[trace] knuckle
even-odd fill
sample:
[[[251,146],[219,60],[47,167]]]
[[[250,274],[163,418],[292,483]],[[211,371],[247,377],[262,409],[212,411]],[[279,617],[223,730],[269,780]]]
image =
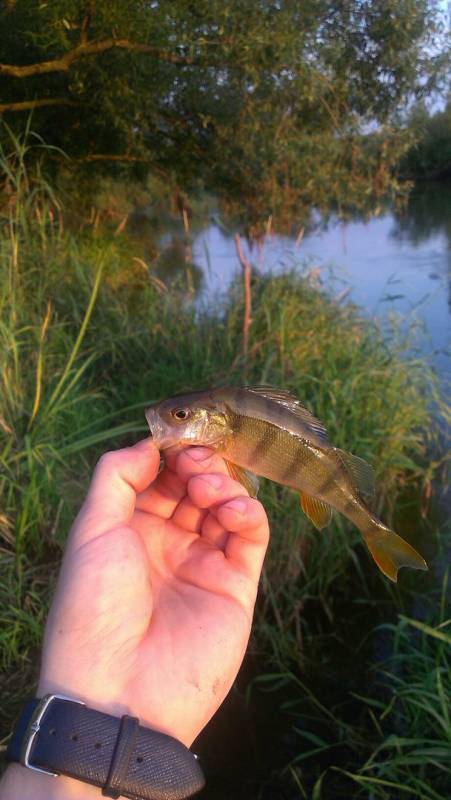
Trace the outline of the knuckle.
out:
[[[107,451],[100,457],[97,463],[97,468],[103,471],[109,471],[113,469],[117,466],[118,462],[118,455],[117,451]]]

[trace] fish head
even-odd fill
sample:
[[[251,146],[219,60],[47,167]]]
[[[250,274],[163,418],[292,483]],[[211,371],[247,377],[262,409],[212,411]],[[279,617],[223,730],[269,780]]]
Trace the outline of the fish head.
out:
[[[152,440],[159,449],[163,450],[175,445],[198,445],[213,446],[223,439],[229,432],[226,413],[208,392],[194,392],[189,394],[179,395],[162,401],[148,408],[145,414],[152,436]]]

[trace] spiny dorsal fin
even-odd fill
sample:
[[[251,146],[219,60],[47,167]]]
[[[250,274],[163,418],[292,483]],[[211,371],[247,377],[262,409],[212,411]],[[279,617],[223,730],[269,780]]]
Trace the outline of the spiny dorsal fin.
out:
[[[257,497],[259,489],[259,480],[253,473],[229,461],[225,460],[225,461],[230,477],[242,484],[244,488],[248,491],[250,497]]]
[[[317,529],[320,530],[328,525],[330,522],[332,514],[330,506],[325,503],[321,500],[315,497],[309,495],[303,492],[300,492],[300,501],[302,509],[306,515],[312,522]]]
[[[282,406],[301,420],[316,436],[324,446],[330,446],[328,440],[326,428],[308,409],[304,407],[296,397],[288,391],[264,385],[259,385],[255,386],[244,386],[245,389],[261,396]]]
[[[369,496],[373,496],[375,492],[374,475],[373,468],[367,462],[360,458],[345,451],[335,448],[337,454],[348,470],[356,487],[361,494]]]

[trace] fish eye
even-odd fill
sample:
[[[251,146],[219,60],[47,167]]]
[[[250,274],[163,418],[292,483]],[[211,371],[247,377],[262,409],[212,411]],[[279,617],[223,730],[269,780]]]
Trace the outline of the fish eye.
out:
[[[175,409],[172,413],[172,414],[176,420],[182,421],[188,418],[190,414],[190,413],[189,409],[183,408],[178,408],[180,409]]]

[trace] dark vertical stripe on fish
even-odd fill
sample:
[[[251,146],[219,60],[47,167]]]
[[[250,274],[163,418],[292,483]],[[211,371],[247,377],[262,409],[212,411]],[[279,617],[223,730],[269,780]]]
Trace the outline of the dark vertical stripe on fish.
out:
[[[258,466],[259,461],[264,459],[270,451],[273,441],[272,432],[269,426],[265,425],[263,428],[263,435],[259,439],[250,456],[251,462]]]
[[[294,456],[288,466],[284,471],[281,477],[282,481],[288,481],[296,476],[300,470],[306,466],[311,458],[307,449],[301,449],[302,445],[299,445],[295,452]]]
[[[347,499],[342,511],[345,515],[348,512],[355,511],[356,507],[356,503],[352,500],[348,498]]]
[[[335,487],[337,479],[339,478],[342,473],[342,468],[337,468],[332,472],[328,475],[323,485],[319,489],[318,496],[323,496],[333,488]]]
[[[238,433],[242,432],[246,424],[246,419],[244,416],[240,415],[234,415],[233,421],[233,425],[234,433],[238,434]]]

